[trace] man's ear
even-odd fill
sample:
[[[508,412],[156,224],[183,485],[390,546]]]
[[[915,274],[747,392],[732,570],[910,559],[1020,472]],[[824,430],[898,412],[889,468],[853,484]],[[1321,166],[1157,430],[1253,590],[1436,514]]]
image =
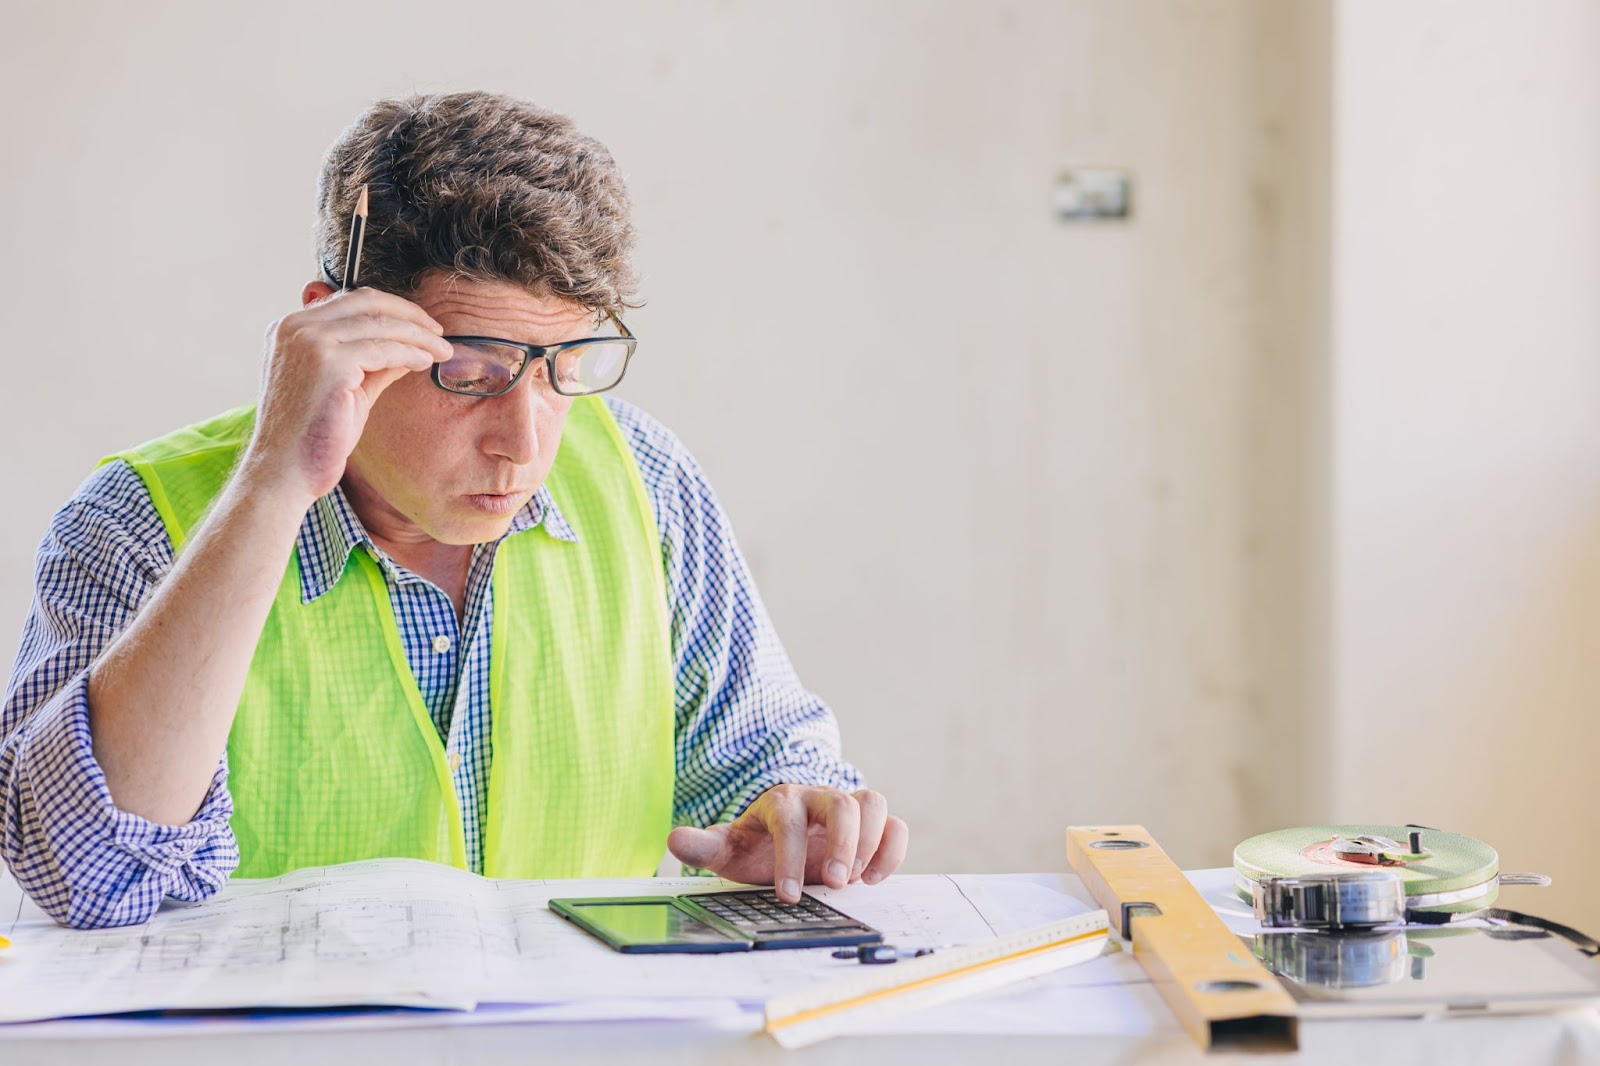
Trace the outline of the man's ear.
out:
[[[302,307],[308,307],[325,299],[332,295],[336,291],[323,280],[314,280],[307,283],[302,291]]]

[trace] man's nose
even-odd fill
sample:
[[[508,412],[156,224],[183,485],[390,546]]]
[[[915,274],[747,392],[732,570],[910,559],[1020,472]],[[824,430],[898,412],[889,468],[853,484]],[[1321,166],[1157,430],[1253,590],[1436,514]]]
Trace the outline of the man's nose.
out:
[[[538,425],[540,415],[550,402],[541,383],[529,374],[506,394],[483,399],[485,423],[482,444],[483,450],[493,458],[504,459],[518,466],[530,464],[539,453]]]

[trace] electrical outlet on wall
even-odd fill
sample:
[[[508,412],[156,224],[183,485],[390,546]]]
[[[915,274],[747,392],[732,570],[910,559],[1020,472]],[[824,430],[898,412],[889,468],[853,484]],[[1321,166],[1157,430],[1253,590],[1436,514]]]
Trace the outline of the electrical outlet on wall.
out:
[[[1131,212],[1131,171],[1114,168],[1075,168],[1063,172],[1057,179],[1053,194],[1054,211],[1059,219],[1069,221],[1088,219],[1127,219]]]

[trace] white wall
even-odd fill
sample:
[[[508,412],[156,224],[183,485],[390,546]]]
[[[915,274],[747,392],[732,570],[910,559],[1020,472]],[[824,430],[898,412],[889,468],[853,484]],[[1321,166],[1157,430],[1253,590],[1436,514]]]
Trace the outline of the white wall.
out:
[[[1333,817],[1395,819],[1455,827],[1495,843],[1509,869],[1538,868],[1558,877],[1551,890],[1520,890],[1507,898],[1537,911],[1600,923],[1593,887],[1600,870],[1591,842],[1600,828],[1593,781],[1600,719],[1600,195],[1600,7],[1587,1],[1374,3],[1341,4],[1336,21],[1335,136],[1334,525]]]
[[[1071,822],[1146,821],[1189,865],[1221,865],[1244,833],[1310,817],[1314,779],[1284,781],[1271,753],[1298,750],[1316,725],[1306,663],[1317,567],[1310,555],[1316,380],[1304,323],[1320,243],[1312,155],[1327,88],[1308,78],[1326,45],[1325,7],[1239,0],[769,5],[710,1],[672,4],[462,4],[350,4],[37,6],[12,14],[0,69],[7,100],[0,228],[4,234],[0,449],[16,458],[0,540],[0,644],[12,647],[27,601],[32,549],[50,514],[99,455],[252,396],[262,328],[291,307],[308,269],[312,181],[322,148],[373,97],[410,90],[485,85],[568,110],[618,154],[636,198],[647,306],[632,323],[645,340],[627,391],[682,432],[718,484],[802,675],[838,708],[850,752],[914,824],[913,869],[1059,868],[1062,828]],[[1133,167],[1137,215],[1128,225],[1060,226],[1049,214],[1051,182],[1061,167],[1091,162]]]
[[[1318,819],[1409,819],[1472,831],[1498,844],[1510,866],[1542,866],[1564,882],[1526,905],[1593,922],[1589,769],[1600,689],[1600,300],[1600,8],[1585,0],[1523,2],[1182,0],[770,4],[593,2],[394,4],[66,4],[10,10],[0,44],[0,235],[0,452],[11,457],[0,540],[0,647],[13,648],[27,603],[32,550],[50,515],[99,455],[252,396],[264,325],[290,308],[308,269],[312,182],[322,149],[375,96],[484,85],[564,108],[615,149],[636,196],[647,306],[632,321],[645,341],[626,391],[681,431],[718,484],[801,673],[838,708],[852,754],[915,825],[911,869],[1058,868],[1061,828],[1070,822],[1146,821],[1187,865],[1219,865],[1247,832]],[[1132,167],[1136,215],[1128,225],[1062,226],[1049,216],[1050,183],[1060,168],[1088,162]]]

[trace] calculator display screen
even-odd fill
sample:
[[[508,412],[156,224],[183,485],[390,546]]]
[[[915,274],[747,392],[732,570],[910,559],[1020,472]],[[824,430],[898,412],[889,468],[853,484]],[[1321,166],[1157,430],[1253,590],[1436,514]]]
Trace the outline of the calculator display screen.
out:
[[[673,952],[696,953],[849,946],[882,941],[880,933],[808,895],[796,904],[781,904],[770,890],[739,890],[670,897],[663,896],[566,898],[550,899],[548,907],[620,952]]]
[[[729,938],[672,904],[670,898],[626,903],[586,903],[572,907],[585,921],[599,928],[608,941],[625,944],[688,944],[727,943]]]

